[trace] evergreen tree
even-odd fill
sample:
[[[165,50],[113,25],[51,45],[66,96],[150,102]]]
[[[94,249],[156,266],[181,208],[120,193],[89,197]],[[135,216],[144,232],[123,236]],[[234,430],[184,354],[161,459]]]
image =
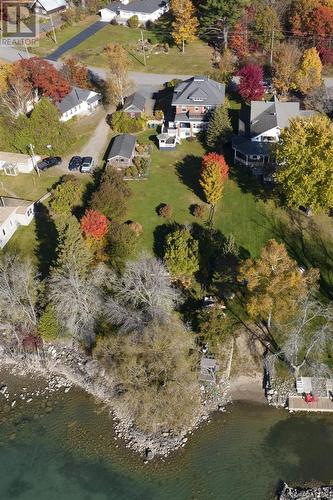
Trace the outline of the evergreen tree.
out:
[[[60,326],[57,319],[55,312],[52,306],[48,305],[45,309],[39,320],[38,325],[38,331],[39,335],[44,339],[42,340],[50,341],[55,340],[59,336],[60,332]]]
[[[86,276],[90,269],[92,262],[92,256],[85,242],[80,229],[80,224],[75,216],[68,216],[68,217],[60,219],[57,224],[59,236],[59,241],[57,249],[57,268],[61,268],[68,264],[74,265],[80,276]]]
[[[198,241],[193,238],[189,230],[185,227],[181,227],[167,235],[164,256],[164,261],[170,272],[174,276],[185,284],[189,282],[193,276],[199,269]]]
[[[231,122],[228,112],[227,103],[225,103],[217,107],[214,111],[209,121],[206,138],[206,141],[208,146],[217,150],[221,149],[221,146],[229,141],[232,133],[232,129]]]
[[[59,184],[53,192],[52,195],[52,199],[50,205],[53,212],[58,216],[69,215],[71,214],[73,209],[78,206],[82,203],[83,188],[82,184],[78,180],[78,179],[72,176],[68,176],[67,180]]]
[[[233,27],[237,21],[242,15],[245,7],[249,4],[249,0],[206,0],[200,7],[202,13],[201,20],[201,25],[214,34],[214,29],[220,31],[223,27],[224,41],[225,48],[227,48],[228,40],[228,35],[229,29]]]
[[[42,98],[33,110],[29,119],[29,125],[32,135],[30,142],[34,144],[36,149],[36,153],[43,155],[49,155],[51,151],[47,148],[48,144],[52,146],[52,152],[55,154],[61,154],[67,151],[69,146],[73,144],[74,139],[72,130],[68,124],[59,121],[59,112],[49,99],[45,98]]]

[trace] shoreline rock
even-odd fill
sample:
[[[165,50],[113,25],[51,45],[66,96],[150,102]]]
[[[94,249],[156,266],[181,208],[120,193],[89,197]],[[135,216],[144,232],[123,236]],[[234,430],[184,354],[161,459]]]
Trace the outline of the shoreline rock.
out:
[[[309,488],[291,488],[285,482],[283,488],[278,498],[280,500],[329,500],[333,498],[333,486],[325,486]]]
[[[79,387],[106,405],[111,414],[111,422],[114,429],[115,439],[122,438],[124,446],[140,454],[147,462],[157,457],[163,458],[186,445],[187,435],[192,433],[198,426],[209,419],[209,415],[214,411],[222,410],[230,400],[228,393],[229,386],[228,381],[221,380],[221,397],[217,400],[210,397],[209,390],[202,389],[202,408],[199,416],[195,417],[191,425],[176,434],[172,429],[166,429],[158,434],[147,434],[137,429],[129,419],[128,415],[124,415],[113,396],[113,382],[111,378],[107,378],[105,372],[96,361],[90,358],[77,349],[64,345],[45,344],[44,349],[44,356],[26,355],[11,352],[4,343],[0,347],[0,354],[3,367],[10,368],[15,375],[27,376],[32,373],[38,374],[47,380],[48,391],[52,392],[62,389],[67,393],[72,385]],[[22,387],[22,391],[19,396],[21,400],[31,401],[32,394],[24,392]],[[48,397],[45,391],[36,391],[42,396]]]

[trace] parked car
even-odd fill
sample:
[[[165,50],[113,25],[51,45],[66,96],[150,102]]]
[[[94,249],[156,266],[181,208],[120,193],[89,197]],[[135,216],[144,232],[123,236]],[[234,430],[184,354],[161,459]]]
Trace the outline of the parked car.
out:
[[[82,158],[82,163],[80,169],[81,173],[89,173],[92,171],[94,164],[94,159],[91,157],[86,157]]]
[[[49,157],[47,158],[46,158],[37,163],[37,166],[39,170],[45,170],[49,168],[57,165],[61,163],[62,160],[61,157]]]
[[[68,168],[70,171],[74,171],[79,170],[82,164],[82,158],[79,156],[73,156],[70,161],[68,167]]]

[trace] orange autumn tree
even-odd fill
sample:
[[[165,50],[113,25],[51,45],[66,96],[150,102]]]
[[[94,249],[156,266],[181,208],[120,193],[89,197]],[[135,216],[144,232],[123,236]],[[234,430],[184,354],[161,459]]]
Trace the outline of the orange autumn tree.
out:
[[[229,168],[225,160],[224,156],[215,152],[211,152],[207,154],[202,158],[202,169],[206,169],[208,165],[213,163],[218,165],[221,173],[222,179],[224,181],[228,178]]]
[[[94,210],[88,209],[85,213],[80,222],[81,231],[83,232],[84,236],[90,239],[97,241],[101,241],[106,235],[108,231],[109,226],[109,222],[106,216],[99,212]]]

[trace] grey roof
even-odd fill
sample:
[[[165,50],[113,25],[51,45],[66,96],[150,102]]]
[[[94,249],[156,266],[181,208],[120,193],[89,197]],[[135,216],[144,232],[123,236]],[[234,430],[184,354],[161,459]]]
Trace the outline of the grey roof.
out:
[[[195,76],[178,84],[174,90],[172,102],[172,105],[194,105],[198,104],[216,106],[224,103],[225,95],[225,85],[215,81],[205,76]]]
[[[142,112],[143,112],[145,108],[145,104],[146,100],[144,96],[137,92],[135,92],[126,98],[124,104],[123,109],[125,112],[129,108],[131,107],[134,111],[136,110]]]
[[[36,0],[35,4],[37,3],[41,5],[44,10],[48,12],[57,11],[55,10],[63,9],[67,7],[67,3],[66,0]]]
[[[112,143],[108,156],[108,160],[120,156],[131,160],[133,154],[136,142],[136,137],[132,135],[128,134],[122,134],[115,137]]]
[[[135,13],[136,12],[142,13],[151,14],[163,7],[164,7],[168,4],[168,0],[133,0],[126,5],[119,2],[112,2],[108,5],[105,8],[111,11],[116,12],[120,10],[122,11]]]
[[[300,117],[307,117],[313,115],[313,111],[300,110],[300,102],[282,102],[275,98],[274,101],[252,101],[250,111],[246,110],[240,114],[239,132],[252,137],[255,137],[276,127],[282,129],[288,126],[291,118]]]
[[[232,142],[232,148],[245,155],[256,155],[269,156],[271,147],[270,143],[267,142],[253,141],[245,137],[233,137]]]
[[[184,113],[177,113],[179,114],[175,114],[174,121],[179,122],[179,121],[184,122],[197,122],[201,123],[207,121],[209,121],[210,113],[200,114],[194,115],[196,114]]]
[[[77,88],[79,87],[73,87],[69,94],[66,95],[57,105],[57,106],[61,113],[64,113],[69,110],[85,101],[87,101],[90,103],[95,101],[101,99],[101,95],[97,93],[97,96],[92,96],[89,100],[88,98],[92,90]]]

